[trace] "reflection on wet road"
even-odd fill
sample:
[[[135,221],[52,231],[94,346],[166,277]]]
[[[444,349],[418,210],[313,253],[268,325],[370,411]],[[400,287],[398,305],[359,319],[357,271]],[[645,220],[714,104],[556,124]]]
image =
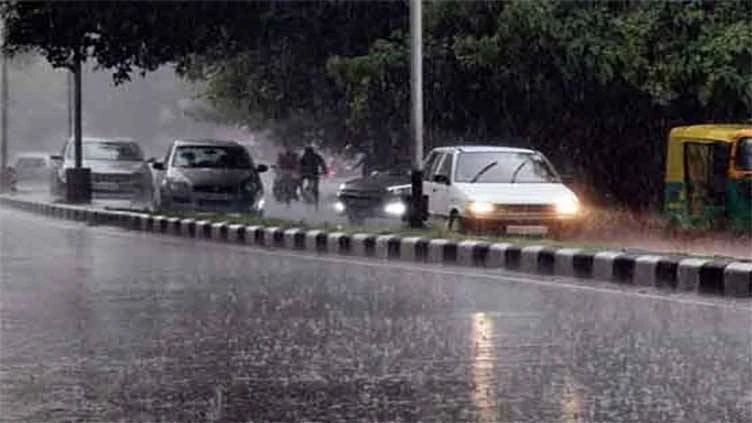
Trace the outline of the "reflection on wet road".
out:
[[[575,289],[544,280],[528,282],[512,275],[342,260],[277,253],[65,223],[0,209],[0,422],[299,422],[421,421],[460,422],[752,422],[752,310],[746,302],[718,299],[681,300],[687,297],[646,297],[630,291]]]

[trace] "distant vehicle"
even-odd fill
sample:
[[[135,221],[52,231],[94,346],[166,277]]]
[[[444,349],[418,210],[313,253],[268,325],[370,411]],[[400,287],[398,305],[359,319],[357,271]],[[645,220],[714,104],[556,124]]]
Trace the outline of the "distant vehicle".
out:
[[[13,167],[16,172],[16,177],[19,182],[28,181],[48,181],[54,168],[54,164],[50,157],[49,153],[35,152],[19,153],[15,159]]]
[[[539,152],[528,149],[493,146],[451,146],[433,149],[426,158],[423,189],[429,200],[428,207],[430,215],[447,218],[449,227],[464,231],[498,226],[504,230],[514,226],[546,226],[549,232],[557,236],[561,236],[579,228],[583,215],[578,198],[563,182],[549,161]]]
[[[255,166],[246,148],[234,141],[206,139],[202,140],[177,140],[171,146],[163,162],[153,162],[151,166],[153,170],[153,185],[151,205],[153,210],[230,211],[262,215],[264,207],[264,188],[259,174],[268,170],[266,165]]]
[[[674,128],[670,133],[667,142],[664,205],[664,212],[674,224],[684,227],[720,227],[748,231],[752,231],[752,124],[697,125]]]
[[[404,219],[407,212],[406,198],[411,192],[410,168],[400,168],[382,172],[375,172],[367,177],[354,179],[341,184],[338,190],[335,208],[338,213],[346,216],[351,224],[363,224],[368,218],[387,217]]]
[[[140,200],[146,195],[149,185],[149,173],[142,149],[136,141],[128,138],[88,138],[82,138],[82,166],[91,169],[92,192],[95,197],[122,197]],[[50,156],[54,169],[51,176],[50,190],[52,195],[56,197],[63,196],[65,192],[66,176],[66,170],[75,167],[74,145],[73,140],[69,140],[65,145],[61,156]]]

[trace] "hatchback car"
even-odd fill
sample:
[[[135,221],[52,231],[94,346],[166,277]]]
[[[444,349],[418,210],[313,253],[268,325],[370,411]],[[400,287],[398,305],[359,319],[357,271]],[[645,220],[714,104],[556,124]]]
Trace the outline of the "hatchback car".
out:
[[[479,227],[500,226],[504,230],[516,226],[544,226],[556,235],[566,233],[580,226],[583,215],[579,199],[570,189],[566,187],[550,162],[540,153],[531,149],[491,146],[458,146],[438,148],[431,151],[425,162],[424,192],[429,198],[428,208],[431,215],[447,218],[449,226],[467,230]]]
[[[263,184],[259,175],[269,168],[265,165],[255,166],[246,148],[234,141],[212,140],[176,140],[170,147],[164,161],[151,163],[154,173],[152,199],[152,209],[157,210],[229,211],[262,215],[264,206],[264,193]]]

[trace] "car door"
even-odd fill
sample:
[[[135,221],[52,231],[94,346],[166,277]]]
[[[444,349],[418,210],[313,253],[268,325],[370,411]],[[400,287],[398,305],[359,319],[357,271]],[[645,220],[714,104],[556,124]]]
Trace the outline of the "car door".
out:
[[[428,208],[429,214],[435,214],[436,210],[434,204],[435,200],[432,195],[433,189],[435,184],[433,180],[436,167],[439,164],[442,154],[436,151],[431,151],[424,162],[423,183],[423,194],[428,197]]]
[[[451,191],[451,184],[453,165],[453,159],[454,155],[451,153],[443,153],[438,160],[433,173],[431,190],[429,194],[430,198],[434,204],[434,214],[445,217],[449,215]]]

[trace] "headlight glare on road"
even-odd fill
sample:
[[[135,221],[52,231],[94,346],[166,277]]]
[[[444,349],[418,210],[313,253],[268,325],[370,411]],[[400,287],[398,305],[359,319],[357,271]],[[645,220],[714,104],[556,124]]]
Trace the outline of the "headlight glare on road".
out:
[[[578,200],[574,197],[567,197],[560,200],[556,202],[556,210],[559,215],[572,216],[578,213],[580,208]]]
[[[389,215],[396,216],[401,216],[405,214],[407,210],[406,205],[402,202],[392,202],[384,205],[384,212]]]
[[[494,208],[494,204],[487,202],[473,202],[469,204],[468,209],[472,214],[487,214],[493,212]]]

